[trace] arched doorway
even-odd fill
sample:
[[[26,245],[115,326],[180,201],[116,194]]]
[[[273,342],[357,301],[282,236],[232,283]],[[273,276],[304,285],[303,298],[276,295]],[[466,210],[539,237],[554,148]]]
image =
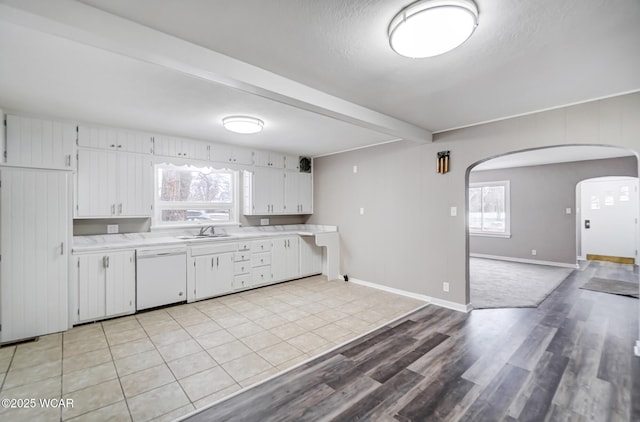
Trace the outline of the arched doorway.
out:
[[[471,287],[472,273],[471,258],[478,255],[495,260],[562,268],[575,268],[577,264],[576,247],[576,209],[575,186],[579,181],[595,177],[615,175],[638,177],[638,160],[632,151],[612,146],[576,145],[563,145],[523,151],[517,151],[479,161],[467,169],[466,185],[467,197],[467,269],[467,289],[471,305],[475,307]],[[477,182],[509,182],[511,208],[504,221],[510,223],[505,235],[498,233],[473,233],[470,222],[470,186]]]

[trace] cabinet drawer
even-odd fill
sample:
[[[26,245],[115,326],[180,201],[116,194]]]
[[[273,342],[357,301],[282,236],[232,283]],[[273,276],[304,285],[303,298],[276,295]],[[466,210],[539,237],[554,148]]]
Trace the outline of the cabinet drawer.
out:
[[[258,267],[271,264],[271,254],[267,252],[268,253],[257,253],[252,255],[251,263],[253,267]]]
[[[243,261],[241,262],[236,262],[234,265],[234,274],[238,275],[239,274],[245,274],[250,272],[252,267],[251,266],[249,261]]]
[[[251,242],[240,242],[242,243],[238,243],[238,251],[249,251],[251,248]]]
[[[197,256],[215,254],[227,252],[235,252],[237,248],[237,243],[225,243],[219,244],[217,243],[212,245],[192,246],[190,248],[190,256]]]
[[[234,255],[234,261],[236,262],[247,261],[251,259],[251,253],[247,251],[239,251],[241,252],[236,252]]]
[[[251,249],[252,252],[266,252],[271,250],[272,248],[272,241],[270,240],[259,240],[261,241],[256,241],[252,242]]]
[[[253,273],[253,285],[257,285],[271,282],[271,266],[264,266],[262,267],[254,268]]]
[[[239,289],[243,289],[249,287],[253,284],[252,282],[252,278],[251,274],[246,274],[242,275],[238,275],[234,277],[234,281],[233,285],[234,289],[238,290]]]

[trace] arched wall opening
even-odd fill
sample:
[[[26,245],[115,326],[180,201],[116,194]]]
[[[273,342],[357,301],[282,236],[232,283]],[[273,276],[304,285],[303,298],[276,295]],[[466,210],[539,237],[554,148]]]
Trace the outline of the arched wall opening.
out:
[[[566,144],[513,151],[479,160],[467,168],[465,178],[466,222],[465,226],[466,248],[466,291],[467,303],[473,304],[470,283],[470,257],[476,255],[500,259],[559,266],[573,267],[577,266],[576,243],[577,235],[575,187],[580,180],[604,176],[638,176],[638,161],[636,153],[626,148],[607,145]],[[475,182],[502,180],[510,179],[510,199],[511,205],[510,218],[511,228],[508,236],[482,235],[470,233],[469,210],[469,186]]]

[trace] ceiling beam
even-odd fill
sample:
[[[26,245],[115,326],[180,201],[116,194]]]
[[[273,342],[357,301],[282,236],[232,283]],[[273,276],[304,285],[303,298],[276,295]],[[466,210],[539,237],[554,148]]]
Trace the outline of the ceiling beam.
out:
[[[432,141],[432,133],[423,128],[350,102],[241,61],[125,19],[73,0],[0,0],[0,18],[12,23],[163,67],[178,72],[230,87],[278,102],[336,119],[402,139],[423,143]]]

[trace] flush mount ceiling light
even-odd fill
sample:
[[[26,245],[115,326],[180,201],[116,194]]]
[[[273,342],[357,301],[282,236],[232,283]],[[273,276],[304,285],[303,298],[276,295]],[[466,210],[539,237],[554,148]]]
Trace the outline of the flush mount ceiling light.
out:
[[[412,58],[421,58],[430,57],[442,54],[456,48],[467,40],[473,32],[478,23],[478,8],[472,0],[422,0],[411,4],[398,13],[391,22],[388,31],[389,41],[392,49],[400,55]]]
[[[224,118],[223,119],[223,126],[228,130],[236,133],[243,134],[251,134],[261,132],[265,123],[261,120],[253,117],[247,116],[229,116]]]

